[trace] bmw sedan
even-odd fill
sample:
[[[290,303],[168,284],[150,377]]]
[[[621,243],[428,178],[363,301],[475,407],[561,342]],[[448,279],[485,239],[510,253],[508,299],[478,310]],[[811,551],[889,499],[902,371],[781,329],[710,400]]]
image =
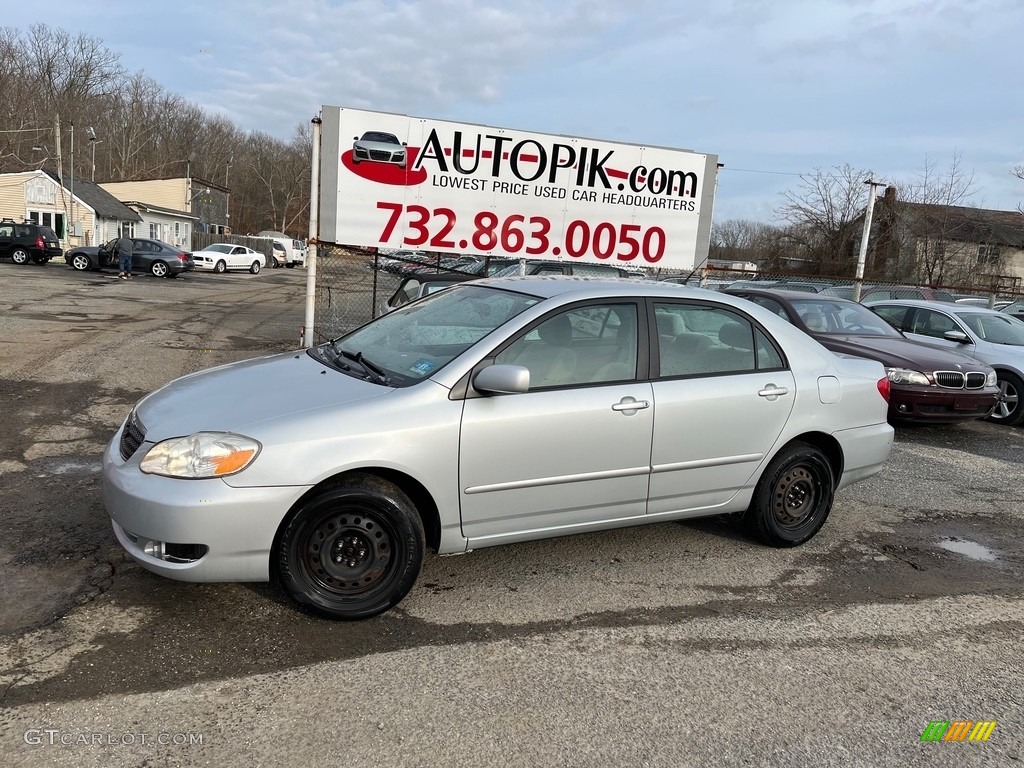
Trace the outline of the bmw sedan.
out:
[[[1024,422],[1024,322],[999,311],[970,305],[904,300],[870,302],[866,305],[911,339],[935,347],[965,354],[994,368],[996,372],[1000,394],[999,404],[989,417],[991,421],[1013,426]]]
[[[132,238],[133,246],[132,269],[134,273],[148,272],[157,277],[176,277],[183,272],[191,271],[196,267],[191,253],[181,248],[156,239]],[[116,253],[117,239],[113,239],[101,246],[81,246],[70,249],[65,253],[65,262],[77,271],[98,270],[111,267],[116,268],[119,262]]]
[[[836,490],[878,474],[890,455],[894,431],[886,420],[889,380],[879,362],[836,356],[772,312],[732,296],[651,282],[553,277],[516,277],[465,282],[403,306],[335,340],[302,350],[230,364],[179,378],[136,403],[102,458],[104,497],[118,542],[146,570],[191,582],[277,580],[299,605],[328,617],[360,620],[395,606],[414,586],[426,551],[448,554],[526,540],[728,513],[768,546],[791,547],[810,540],[826,522]],[[285,399],[238,398],[237,392],[287,388],[294,396]]]
[[[846,299],[773,289],[760,290],[746,289],[728,292],[748,299],[784,318],[834,352],[877,360],[884,365],[892,386],[889,402],[889,417],[891,422],[952,423],[989,417],[1000,400],[996,372],[984,362],[955,352],[936,349],[909,339],[865,306]]]

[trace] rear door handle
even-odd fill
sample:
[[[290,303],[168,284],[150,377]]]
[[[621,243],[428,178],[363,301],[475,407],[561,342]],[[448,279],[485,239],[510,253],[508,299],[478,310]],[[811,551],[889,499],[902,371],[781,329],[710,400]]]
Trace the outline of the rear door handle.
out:
[[[776,400],[779,396],[788,394],[788,389],[784,387],[778,387],[772,383],[770,383],[764,388],[758,391],[758,395],[772,401]]]

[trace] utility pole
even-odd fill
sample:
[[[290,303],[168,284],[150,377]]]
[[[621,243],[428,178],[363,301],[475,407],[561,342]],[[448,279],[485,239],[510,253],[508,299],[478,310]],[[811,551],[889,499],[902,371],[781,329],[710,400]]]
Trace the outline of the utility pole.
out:
[[[62,153],[61,132],[59,114],[55,119],[55,131],[57,170],[57,182],[61,191],[62,209],[63,207],[65,222],[64,233],[66,239],[68,236],[68,224],[69,214],[63,181]],[[67,240],[69,246],[71,240]]]
[[[69,244],[70,242],[70,236],[74,233],[77,237],[77,231],[75,226],[74,213],[74,126],[73,121],[70,124],[70,214],[71,220],[69,232]]]
[[[876,182],[870,179],[864,182],[870,186],[869,197],[865,214],[864,224],[857,265],[854,286],[853,300],[859,302],[861,297],[866,257],[872,221],[873,209],[876,197],[875,188],[881,186],[885,186],[885,182]]]

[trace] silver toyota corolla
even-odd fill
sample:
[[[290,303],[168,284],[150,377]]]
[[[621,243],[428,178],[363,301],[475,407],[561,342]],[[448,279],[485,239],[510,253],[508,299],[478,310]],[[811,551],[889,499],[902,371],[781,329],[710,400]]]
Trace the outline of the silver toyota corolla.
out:
[[[277,580],[300,605],[330,617],[357,620],[387,611],[412,589],[427,549],[444,554],[507,543],[654,522],[731,513],[769,546],[790,547],[809,540],[826,522],[836,489],[879,473],[890,453],[894,430],[886,423],[888,382],[880,363],[835,355],[785,321],[748,301],[715,292],[635,281],[548,277],[510,277],[469,282],[415,301],[329,343],[306,350],[235,363],[180,378],[139,401],[109,445],[103,463],[105,501],[119,542],[144,568],[171,578],[196,582]],[[237,391],[290,391],[288,400],[239,399]]]

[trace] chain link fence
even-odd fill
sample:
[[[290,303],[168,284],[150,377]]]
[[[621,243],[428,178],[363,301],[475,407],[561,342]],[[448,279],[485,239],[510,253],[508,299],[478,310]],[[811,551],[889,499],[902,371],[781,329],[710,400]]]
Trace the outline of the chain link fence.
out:
[[[332,339],[368,322],[385,311],[384,306],[396,291],[404,276],[417,269],[420,274],[464,272],[469,268],[464,265],[451,265],[445,255],[420,253],[412,254],[402,252],[386,254],[356,247],[322,245],[318,246],[314,343]],[[739,282],[751,286],[798,290],[852,299],[854,280],[853,275],[815,276],[794,272],[706,267],[688,272],[673,270],[646,270],[646,278],[720,290]],[[997,308],[1006,303],[1024,298],[1024,287],[1018,277],[993,278],[991,287],[946,285],[920,286],[864,280],[860,300],[897,298],[953,301]]]

